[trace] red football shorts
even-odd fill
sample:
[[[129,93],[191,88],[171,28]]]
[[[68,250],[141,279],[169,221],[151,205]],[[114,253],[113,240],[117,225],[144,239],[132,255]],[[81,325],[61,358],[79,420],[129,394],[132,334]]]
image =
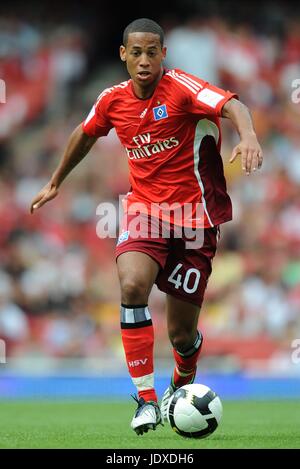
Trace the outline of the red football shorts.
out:
[[[160,269],[155,282],[160,290],[170,295],[201,307],[208,280],[212,270],[212,260],[216,252],[219,235],[219,227],[207,228],[201,231],[200,242],[189,244],[193,241],[191,232],[185,233],[181,227],[165,226],[161,220],[134,215],[124,215],[116,249],[116,259],[123,253],[131,251],[143,252],[155,260],[159,264]],[[152,236],[154,232],[156,237]]]

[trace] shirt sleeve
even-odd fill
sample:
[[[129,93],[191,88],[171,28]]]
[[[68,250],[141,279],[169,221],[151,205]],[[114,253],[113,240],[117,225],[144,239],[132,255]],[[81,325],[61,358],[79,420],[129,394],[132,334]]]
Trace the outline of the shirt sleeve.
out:
[[[237,94],[222,89],[196,77],[188,74],[182,74],[182,76],[178,75],[182,81],[185,80],[185,84],[190,86],[185,86],[185,107],[187,111],[194,114],[198,114],[222,117],[222,108],[226,102],[233,98],[238,98]]]
[[[110,130],[113,126],[110,121],[108,114],[109,99],[110,95],[105,93],[105,89],[100,95],[90,111],[87,117],[82,123],[82,129],[88,136],[93,137],[97,137],[106,136]]]

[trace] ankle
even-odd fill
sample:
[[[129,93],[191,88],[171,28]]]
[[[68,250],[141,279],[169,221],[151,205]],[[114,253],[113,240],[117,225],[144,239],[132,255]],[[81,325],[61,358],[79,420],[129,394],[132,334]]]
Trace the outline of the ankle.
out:
[[[173,389],[177,389],[180,387],[184,386],[184,385],[193,383],[196,373],[196,367],[192,370],[189,371],[191,372],[182,372],[177,368],[179,367],[175,367],[175,368],[172,375],[171,382]]]
[[[158,402],[158,399],[154,388],[153,388],[151,389],[150,389],[142,391],[138,391],[138,396],[139,398],[143,398],[145,401],[146,402],[151,401]]]

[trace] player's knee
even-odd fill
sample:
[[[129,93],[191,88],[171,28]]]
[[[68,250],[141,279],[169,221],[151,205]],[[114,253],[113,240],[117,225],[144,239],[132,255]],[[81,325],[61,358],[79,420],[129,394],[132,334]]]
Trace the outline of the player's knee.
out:
[[[126,279],[121,282],[121,288],[122,304],[147,304],[149,292],[148,291],[148,286],[143,279]]]

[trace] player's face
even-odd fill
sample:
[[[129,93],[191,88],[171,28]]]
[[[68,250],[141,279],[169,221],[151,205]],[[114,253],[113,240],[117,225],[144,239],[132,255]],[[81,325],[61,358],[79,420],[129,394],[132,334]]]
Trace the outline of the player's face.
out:
[[[120,55],[122,60],[126,62],[128,72],[135,84],[141,88],[148,88],[157,83],[161,76],[162,70],[162,62],[166,55],[166,47],[161,47],[159,35],[151,33],[139,33],[138,32],[129,34],[127,45],[120,47]]]

